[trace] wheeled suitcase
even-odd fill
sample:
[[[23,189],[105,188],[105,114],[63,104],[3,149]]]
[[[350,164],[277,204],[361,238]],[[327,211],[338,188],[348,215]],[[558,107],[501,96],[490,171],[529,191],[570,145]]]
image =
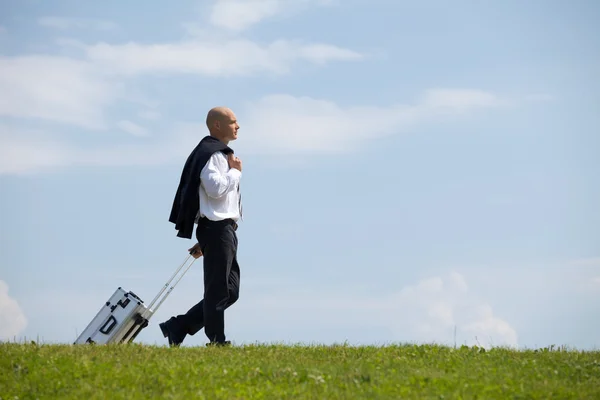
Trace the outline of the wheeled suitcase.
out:
[[[127,343],[132,342],[143,329],[148,326],[150,319],[195,261],[194,257],[175,282],[169,287],[173,280],[192,256],[189,255],[162,288],[150,304],[146,306],[140,297],[131,291],[127,291],[119,287],[101,308],[96,315],[73,344],[96,344]],[[158,304],[153,307],[160,297]]]

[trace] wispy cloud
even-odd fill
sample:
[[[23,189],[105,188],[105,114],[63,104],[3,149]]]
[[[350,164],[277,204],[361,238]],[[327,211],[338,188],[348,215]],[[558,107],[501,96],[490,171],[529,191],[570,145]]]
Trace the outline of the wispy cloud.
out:
[[[241,31],[257,23],[263,19],[275,15],[281,7],[281,1],[275,0],[251,0],[247,1],[237,0],[217,0],[214,5],[210,17],[210,21],[212,25],[225,28],[236,31]]]
[[[477,108],[484,108],[500,106],[509,104],[507,100],[502,99],[492,93],[481,90],[467,89],[454,89],[439,88],[428,90],[422,97],[421,102],[421,106],[425,108],[439,110],[446,110],[454,112],[468,111]]]
[[[77,29],[89,29],[103,31],[108,31],[117,29],[117,25],[115,23],[108,21],[95,19],[75,18],[68,18],[53,16],[46,16],[38,19],[38,24],[45,27],[62,30]]]
[[[510,102],[495,94],[473,89],[430,89],[413,104],[395,104],[384,107],[362,105],[342,107],[331,101],[306,97],[296,97],[289,95],[270,95],[248,104],[240,120],[242,128],[240,134],[252,139],[247,141],[241,140],[238,146],[250,151],[272,154],[277,153],[332,153],[353,151],[369,139],[397,134],[407,128],[419,123],[433,123],[448,115],[472,112],[482,109],[499,107]],[[280,130],[284,125],[287,133],[282,136]]]
[[[34,55],[0,58],[0,92],[4,94],[0,99],[0,116],[44,119],[91,128],[105,127],[105,108],[119,98],[119,90],[127,77],[148,73],[161,72],[176,74],[195,74],[213,76],[247,76],[263,72],[281,74],[289,73],[295,64],[302,62],[321,64],[337,61],[357,61],[363,56],[350,50],[323,44],[307,44],[291,41],[278,41],[262,46],[247,40],[232,40],[221,43],[206,41],[196,41],[160,44],[143,44],[133,43],[114,45],[103,43],[92,45],[77,44],[87,57],[83,60],[56,56]]]
[[[188,43],[157,45],[142,45],[138,44],[114,45],[102,44],[90,46],[84,46],[88,60],[79,60],[66,57],[33,55],[0,58],[0,116],[56,122],[89,129],[107,129],[111,124],[107,117],[107,108],[116,102],[127,100],[128,93],[121,88],[128,76],[149,72],[189,73],[212,75],[244,75],[264,71],[276,73],[290,72],[292,64],[300,60],[317,63],[322,63],[333,60],[348,60],[361,57],[353,52],[326,45],[304,45],[288,42],[278,42],[269,46],[261,47],[249,41],[232,41],[221,46],[211,43],[192,42]],[[30,134],[14,136],[15,128],[3,133],[4,149],[11,147],[19,154],[24,153],[29,143],[36,146],[36,150],[18,160],[11,157],[2,160],[2,172],[7,173],[45,166],[52,164],[59,166],[76,162],[78,152],[68,144],[59,144],[52,141],[52,135],[35,134],[35,139],[29,140]],[[120,121],[117,126],[128,133],[139,136],[147,133],[145,129],[129,121]],[[157,119],[160,114],[151,110],[142,114],[143,119]],[[46,147],[46,153],[33,156],[40,149],[40,145]],[[109,151],[102,156],[118,163]],[[103,158],[86,158],[101,163]]]
[[[27,327],[27,320],[18,302],[14,298],[9,295],[9,288],[7,283],[1,280],[0,281],[0,339],[5,340],[9,340],[18,335]]]
[[[248,76],[262,72],[282,74],[289,73],[294,64],[303,61],[321,64],[338,61],[359,61],[364,57],[357,52],[331,45],[315,43],[304,43],[296,41],[278,40],[267,45],[263,45],[244,39],[215,40],[208,39],[169,43],[142,44],[133,42],[117,45],[102,43],[91,45],[78,45],[84,51],[88,60],[102,68],[120,74],[131,75],[156,72],[198,74],[212,76]]]
[[[441,90],[431,89],[415,104],[396,104],[385,107],[366,106],[342,107],[328,100],[286,95],[269,95],[248,103],[240,110],[235,110],[241,124],[240,139],[235,145],[239,151],[246,154],[310,156],[316,154],[331,154],[353,152],[369,139],[399,134],[406,128],[421,123],[433,123],[451,113],[463,113],[485,107],[496,107],[507,102],[494,94],[470,89]],[[111,146],[77,150],[67,143],[59,145],[50,141],[51,135],[45,136],[45,140],[40,140],[40,135],[31,136],[27,131],[9,132],[5,136],[7,143],[12,143],[12,156],[0,161],[0,171],[7,173],[16,171],[31,172],[42,166],[47,167],[54,162],[57,167],[69,165],[140,165],[179,162],[200,137],[206,134],[204,122],[173,125],[169,132],[137,145],[129,144],[126,148],[117,143]],[[120,129],[135,135],[144,135],[146,131],[129,121],[122,121],[117,124]],[[28,144],[41,152],[37,158],[27,154]],[[286,135],[281,135],[281,126],[286,127]],[[381,122],[374,126],[372,120]]]
[[[105,125],[104,108],[114,100],[116,89],[114,82],[104,77],[88,63],[73,59],[60,57],[31,55],[33,56],[0,57],[0,116],[41,119],[71,124],[95,130]]]
[[[299,63],[321,64],[361,60],[365,55],[335,45],[288,40],[276,40],[265,45],[243,38],[222,37],[218,39],[210,35],[182,41],[158,43],[104,43],[88,44],[72,39],[61,41],[61,45],[80,52],[82,57],[31,55],[0,58],[0,116],[56,122],[86,129],[106,130],[114,127],[135,136],[148,136],[147,130],[128,115],[111,122],[108,109],[120,101],[139,102],[144,93],[132,94],[131,88],[123,89],[130,79],[145,74],[194,74],[208,76],[249,76],[255,74],[287,74]],[[354,151],[369,139],[398,134],[408,127],[421,123],[434,123],[449,115],[459,115],[509,104],[495,93],[474,89],[439,88],[426,91],[411,104],[393,104],[377,107],[364,104],[341,106],[327,99],[278,94],[268,95],[248,102],[237,111],[242,127],[238,148],[246,153],[311,155]],[[2,173],[34,172],[54,166],[157,164],[178,160],[205,130],[204,122],[182,128],[173,124],[169,136],[161,132],[137,144],[128,144],[126,149],[117,141],[104,147],[83,148],[70,141],[56,139],[57,127],[34,131],[5,125],[2,132],[3,150],[12,149],[0,163]],[[256,12],[250,21],[257,22],[269,16],[312,5],[330,5],[329,1],[307,0],[286,2],[275,0],[240,2],[219,0],[214,5],[212,17],[225,16],[229,7],[248,7]],[[63,29],[88,26],[92,21],[45,17],[39,23]],[[160,116],[149,103],[139,116],[145,119],[155,119]],[[285,135],[279,134],[282,126],[287,130]]]
[[[87,129],[105,129],[115,123],[123,130],[135,135],[142,135],[146,133],[143,128],[126,121],[116,122],[107,119],[107,108],[119,101],[137,102],[132,96],[130,88],[122,90],[131,78],[148,73],[191,74],[210,76],[249,76],[255,74],[285,74],[301,63],[324,64],[337,61],[352,61],[361,60],[363,56],[355,51],[321,43],[307,43],[291,40],[277,40],[263,45],[243,38],[217,38],[211,35],[191,40],[159,43],[142,43],[132,42],[117,44],[103,43],[87,44],[75,39],[60,39],[58,43],[67,51],[80,51],[80,57],[55,56],[31,54],[0,58],[0,116],[29,120],[40,120],[71,125]],[[80,19],[46,16],[37,20],[40,25],[63,30],[87,28],[105,30],[113,29],[115,25],[111,22],[93,19]],[[156,119],[161,115],[151,109],[139,116],[145,119]],[[56,150],[56,145],[46,141],[50,138],[45,136],[45,141],[58,155],[65,152]],[[20,148],[27,143],[25,139],[11,144]],[[43,163],[59,158],[43,157]]]
[[[244,30],[266,19],[272,18],[277,15],[288,15],[309,6],[321,6],[334,4],[333,0],[217,0],[213,5],[210,16],[210,23],[214,26],[237,32]]]
[[[117,126],[122,130],[134,136],[136,136],[140,137],[148,135],[148,133],[147,129],[135,123],[128,120],[122,120],[117,123]]]
[[[175,162],[180,162],[181,158],[187,156],[190,146],[194,145],[205,132],[197,130],[192,131],[175,126],[169,131],[158,137],[148,136],[148,139],[138,143],[116,141],[110,144],[81,145],[68,140],[53,129],[39,130],[28,129],[0,123],[0,174],[16,175],[25,174],[46,173],[66,168],[88,166],[122,166],[163,165]],[[116,128],[132,129],[132,125],[128,123],[119,123]]]

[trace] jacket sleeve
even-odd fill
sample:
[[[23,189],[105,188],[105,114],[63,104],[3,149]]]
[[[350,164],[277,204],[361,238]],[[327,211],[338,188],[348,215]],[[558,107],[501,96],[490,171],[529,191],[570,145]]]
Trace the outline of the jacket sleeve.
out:
[[[241,177],[241,171],[234,169],[230,169],[227,160],[220,151],[212,155],[200,174],[201,183],[209,197],[214,198],[220,198],[232,191],[236,189]]]

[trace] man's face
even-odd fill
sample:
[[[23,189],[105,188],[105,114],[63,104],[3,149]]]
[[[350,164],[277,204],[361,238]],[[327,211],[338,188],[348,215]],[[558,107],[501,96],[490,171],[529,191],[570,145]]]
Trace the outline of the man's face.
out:
[[[237,132],[239,127],[236,116],[232,111],[228,111],[224,117],[220,122],[220,130],[224,138],[230,141],[237,139]]]

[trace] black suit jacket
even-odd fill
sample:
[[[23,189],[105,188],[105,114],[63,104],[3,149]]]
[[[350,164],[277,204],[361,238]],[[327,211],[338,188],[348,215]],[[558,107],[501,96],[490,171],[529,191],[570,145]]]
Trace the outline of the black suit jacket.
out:
[[[200,175],[201,171],[212,155],[216,152],[220,151],[226,154],[233,153],[233,150],[219,140],[211,136],[205,136],[194,149],[188,157],[184,166],[181,176],[180,181],[173,203],[169,219],[170,222],[175,224],[175,228],[178,232],[176,236],[191,239],[193,232],[195,219],[199,209],[199,197]]]

